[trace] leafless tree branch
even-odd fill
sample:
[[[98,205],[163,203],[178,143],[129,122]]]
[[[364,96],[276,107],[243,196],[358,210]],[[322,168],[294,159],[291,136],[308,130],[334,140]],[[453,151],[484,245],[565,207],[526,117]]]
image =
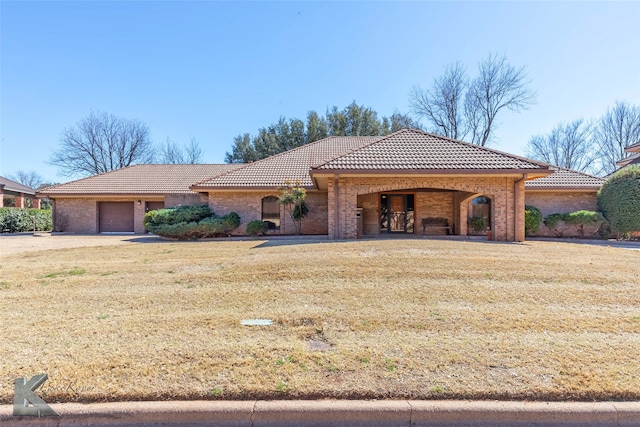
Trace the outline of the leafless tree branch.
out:
[[[135,164],[153,162],[155,154],[153,145],[149,139],[149,130],[147,125],[139,120],[120,118],[113,115],[101,112],[91,112],[88,117],[84,118],[75,125],[64,130],[61,135],[58,149],[53,152],[50,163],[60,168],[60,174],[66,176],[100,174]]]

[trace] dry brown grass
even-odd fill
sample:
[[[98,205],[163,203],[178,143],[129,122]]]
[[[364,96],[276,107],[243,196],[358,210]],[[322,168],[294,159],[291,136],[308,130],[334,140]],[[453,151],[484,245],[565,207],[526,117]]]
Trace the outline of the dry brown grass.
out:
[[[346,242],[169,242],[40,251],[4,256],[0,268],[0,403],[11,403],[14,378],[48,372],[49,380],[38,393],[48,402],[183,399],[321,398],[405,398],[596,399],[640,399],[640,252],[614,248],[542,242],[502,244],[467,241],[373,240]],[[274,319],[273,327],[240,326],[242,318]]]

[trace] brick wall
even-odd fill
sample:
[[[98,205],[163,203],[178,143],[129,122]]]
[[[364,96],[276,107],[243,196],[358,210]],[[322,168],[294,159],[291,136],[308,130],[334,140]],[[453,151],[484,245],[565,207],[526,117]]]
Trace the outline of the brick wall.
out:
[[[597,195],[597,191],[577,191],[573,192],[563,191],[525,191],[525,201],[526,205],[534,206],[541,211],[543,218],[550,214],[557,213],[567,213],[582,210],[598,211]],[[563,227],[563,236],[571,237],[575,237],[579,235],[575,227]],[[556,235],[541,223],[538,236],[554,236]],[[596,230],[595,227],[585,228],[585,235],[593,234]]]
[[[86,234],[94,234],[98,232],[97,219],[97,203],[96,199],[54,199],[53,230],[66,232]]]
[[[165,207],[187,206],[192,205],[199,205],[208,203],[208,198],[206,194],[200,193],[193,193],[191,194],[168,194],[164,196]]]
[[[241,219],[241,225],[231,233],[235,235],[246,235],[246,225],[253,220],[262,220],[262,198],[269,196],[279,197],[278,191],[248,192],[210,192],[208,200],[211,208],[217,215],[225,215],[231,212],[237,212]],[[309,191],[305,200],[310,212],[302,221],[301,234],[327,234],[327,193]],[[270,234],[295,235],[295,227],[288,211],[281,207],[280,218],[281,223],[280,230],[271,231]]]

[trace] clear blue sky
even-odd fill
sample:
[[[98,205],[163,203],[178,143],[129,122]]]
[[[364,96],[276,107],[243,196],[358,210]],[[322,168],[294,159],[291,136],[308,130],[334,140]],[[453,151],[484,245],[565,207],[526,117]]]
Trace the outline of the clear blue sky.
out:
[[[37,171],[49,181],[65,182],[47,162],[63,130],[96,110],[147,122],[154,142],[169,139],[182,144],[195,137],[205,151],[205,162],[221,164],[235,136],[276,122],[280,116],[304,118],[310,109],[323,113],[334,104],[341,108],[354,101],[372,108],[382,115],[409,111],[408,94],[413,85],[429,86],[450,62],[461,61],[473,75],[478,61],[491,52],[505,55],[513,66],[526,65],[532,88],[537,92],[537,104],[527,112],[502,114],[494,148],[522,155],[531,135],[549,132],[557,123],[580,118],[597,118],[618,100],[640,104],[640,2],[221,2],[205,1],[13,2],[1,1],[1,132],[0,175],[7,176],[20,169]]]

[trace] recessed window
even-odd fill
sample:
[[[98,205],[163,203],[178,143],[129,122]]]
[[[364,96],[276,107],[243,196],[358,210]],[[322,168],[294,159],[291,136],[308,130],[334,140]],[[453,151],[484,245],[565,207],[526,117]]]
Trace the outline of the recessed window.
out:
[[[274,196],[267,196],[262,199],[262,221],[266,222],[270,230],[280,230],[280,204],[278,198]]]

